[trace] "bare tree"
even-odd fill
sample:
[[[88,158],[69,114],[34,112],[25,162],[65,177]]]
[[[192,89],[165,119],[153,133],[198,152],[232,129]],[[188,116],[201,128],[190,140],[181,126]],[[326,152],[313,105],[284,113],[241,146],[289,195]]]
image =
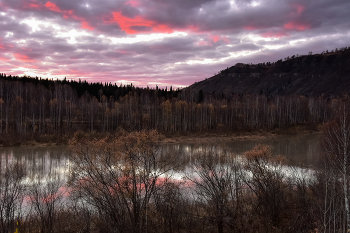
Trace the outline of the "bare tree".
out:
[[[338,111],[339,113],[337,118],[332,122],[326,124],[323,129],[323,137],[322,146],[324,153],[325,164],[327,164],[326,168],[328,173],[332,175],[336,180],[341,180],[342,190],[343,209],[345,214],[344,227],[343,231],[347,233],[350,229],[350,211],[349,202],[350,160],[350,113],[346,104],[342,104]]]
[[[228,226],[231,230],[235,230],[235,219],[238,214],[240,206],[241,192],[242,184],[241,167],[236,157],[231,154],[219,154],[216,152],[211,150],[199,156],[195,160],[192,165],[193,173],[186,177],[195,184],[195,195],[200,203],[202,203],[206,214],[210,219],[216,223],[217,231],[219,233],[223,233]]]
[[[122,132],[115,137],[111,136],[101,140],[86,140],[86,138],[77,136],[72,142],[74,155],[72,159],[72,173],[70,183],[73,190],[80,195],[83,201],[95,208],[99,215],[106,220],[111,227],[110,231],[117,232],[147,232],[147,216],[148,206],[151,198],[160,187],[164,184],[159,177],[166,176],[166,172],[170,170],[173,162],[172,158],[163,156],[157,144],[162,136],[155,131],[142,131],[130,133]]]
[[[163,232],[168,233],[179,232],[179,228],[184,228],[183,223],[183,218],[187,209],[186,201],[185,195],[182,189],[183,182],[176,181],[178,182],[166,182],[164,186],[156,192],[153,199],[155,204],[155,208],[153,208],[153,222],[155,222],[153,225],[157,226],[157,232]]]
[[[48,233],[59,232],[56,228],[58,221],[58,213],[62,210],[63,206],[63,193],[62,189],[63,183],[55,175],[51,174],[45,180],[41,181],[39,180],[34,182],[34,184],[30,187],[28,191],[30,199],[31,204],[31,208],[34,213],[35,214],[31,216],[36,216],[35,220],[40,228],[40,233]]]
[[[5,233],[14,232],[16,224],[16,219],[17,221],[20,219],[24,190],[25,188],[22,182],[25,176],[25,170],[23,165],[18,163],[10,164],[2,164],[0,159],[0,232]]]
[[[280,156],[273,156],[272,149],[268,146],[259,144],[250,151],[245,152],[245,169],[249,172],[246,176],[245,183],[255,195],[257,200],[256,211],[259,215],[266,232],[270,232],[274,227],[278,227],[281,222],[281,215],[285,205],[285,197],[286,183],[284,182],[285,176],[282,171],[282,167],[284,158]]]

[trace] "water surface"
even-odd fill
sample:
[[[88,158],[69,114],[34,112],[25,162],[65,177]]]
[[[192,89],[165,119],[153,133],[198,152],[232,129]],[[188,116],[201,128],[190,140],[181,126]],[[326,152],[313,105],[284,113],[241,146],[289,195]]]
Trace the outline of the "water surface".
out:
[[[317,164],[319,156],[319,134],[308,134],[310,135],[292,136],[283,136],[271,139],[248,140],[236,140],[229,142],[202,144],[192,144],[188,143],[172,144],[166,144],[162,146],[164,152],[175,154],[180,159],[184,159],[190,162],[193,155],[204,150],[214,150],[220,153],[226,151],[241,155],[246,151],[250,150],[255,146],[259,144],[264,144],[272,146],[275,154],[286,156],[288,163],[293,165],[305,167],[311,167]],[[0,168],[4,168],[9,163],[16,161],[20,161],[27,165],[27,171],[28,175],[27,180],[29,182],[37,179],[46,180],[49,175],[53,174],[62,180],[66,180],[69,172],[69,158],[70,152],[67,146],[32,147],[6,147],[0,148]]]

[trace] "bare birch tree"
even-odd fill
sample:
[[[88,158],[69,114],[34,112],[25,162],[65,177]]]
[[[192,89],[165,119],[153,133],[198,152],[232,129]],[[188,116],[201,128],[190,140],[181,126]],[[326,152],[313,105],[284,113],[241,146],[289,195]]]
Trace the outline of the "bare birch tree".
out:
[[[342,197],[344,206],[345,220],[344,226],[346,226],[343,232],[348,232],[350,229],[350,211],[349,202],[350,160],[350,115],[347,104],[340,105],[338,117],[332,122],[328,123],[324,126],[323,133],[323,138],[322,147],[324,152],[325,158],[325,163],[328,163],[327,169],[329,169],[328,173],[334,175],[336,179],[341,181],[342,189]]]

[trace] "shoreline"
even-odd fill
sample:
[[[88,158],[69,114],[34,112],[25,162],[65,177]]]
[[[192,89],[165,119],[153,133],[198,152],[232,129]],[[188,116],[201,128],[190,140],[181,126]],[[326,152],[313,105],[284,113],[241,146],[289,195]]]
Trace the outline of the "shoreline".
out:
[[[184,143],[205,144],[227,142],[233,141],[254,140],[274,139],[279,137],[290,136],[300,136],[314,134],[321,134],[320,127],[316,128],[318,129],[309,130],[302,127],[295,127],[285,130],[258,131],[244,132],[219,133],[215,132],[192,133],[186,134],[177,133],[173,134],[163,134],[164,138],[159,142],[163,144]],[[0,144],[0,147],[28,147],[32,146],[37,147],[44,147],[64,145],[69,145],[68,141],[72,137],[64,136],[64,140],[53,140],[37,141],[35,140],[21,141],[21,143],[15,143],[11,145],[6,145]],[[96,137],[101,136],[97,134]]]
[[[288,132],[283,133],[269,132],[255,132],[235,134],[236,133],[226,134],[218,134],[212,133],[200,135],[178,135],[174,136],[166,137],[160,143],[170,143],[168,144],[175,143],[217,143],[234,141],[253,140],[275,139],[279,137],[292,136],[302,136],[314,134],[321,134],[321,131],[301,131],[299,132],[292,132],[294,133]]]

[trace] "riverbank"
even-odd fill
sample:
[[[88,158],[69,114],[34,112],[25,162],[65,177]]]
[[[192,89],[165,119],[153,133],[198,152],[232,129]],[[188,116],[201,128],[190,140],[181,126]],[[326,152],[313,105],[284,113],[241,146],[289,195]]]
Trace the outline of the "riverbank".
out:
[[[252,140],[271,139],[283,136],[292,135],[305,135],[309,134],[320,133],[320,126],[312,129],[310,129],[304,126],[296,126],[288,129],[280,130],[268,130],[237,132],[210,132],[180,133],[163,133],[164,137],[161,143],[208,143],[225,142],[241,140]],[[14,137],[16,136],[7,137],[3,134],[0,138],[0,147],[23,146],[38,146],[42,147],[60,145],[67,145],[74,134],[69,135],[41,135],[21,136]],[[106,134],[98,133],[91,133],[89,137],[96,138],[102,138]]]
[[[317,127],[316,129],[308,129],[304,127],[296,126],[285,130],[257,131],[243,132],[221,133],[206,132],[204,133],[194,133],[186,135],[176,134],[170,135],[166,135],[162,142],[165,143],[206,143],[225,142],[241,140],[253,140],[272,139],[277,138],[283,136],[300,135],[317,134],[321,132],[321,127]]]

